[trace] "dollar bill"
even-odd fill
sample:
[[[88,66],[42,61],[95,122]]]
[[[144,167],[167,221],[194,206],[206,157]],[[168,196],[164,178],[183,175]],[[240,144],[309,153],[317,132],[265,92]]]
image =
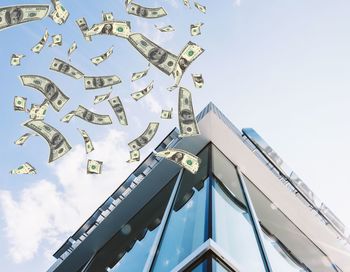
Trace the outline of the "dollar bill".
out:
[[[202,26],[205,24],[201,22],[200,23],[192,24],[190,26],[190,30],[191,36],[196,36],[201,34],[201,26]]]
[[[161,113],[161,118],[164,119],[172,119],[172,115],[173,109],[172,107],[171,110],[162,110]]]
[[[21,59],[26,56],[22,54],[12,54],[10,63],[12,67],[13,66],[20,66],[21,62]]]
[[[190,7],[189,0],[183,0],[184,5],[189,8]]]
[[[125,0],[125,7],[129,7],[127,6],[134,0]]]
[[[66,123],[69,123],[71,119],[75,116],[75,111],[69,111],[71,112],[67,113],[64,117],[59,120]]]
[[[33,104],[32,103],[31,108],[29,111],[29,118],[33,120],[44,120],[47,112],[47,110],[49,106],[49,102],[47,100],[43,100],[45,101],[40,105],[38,104]]]
[[[169,75],[174,71],[176,62],[177,60],[177,56],[169,52],[153,42],[140,33],[134,33],[129,36],[128,40],[148,61],[159,69],[166,74]]]
[[[22,146],[29,138],[29,137],[33,135],[32,133],[26,133],[24,134],[17,139],[14,143],[17,145],[18,145]]]
[[[123,125],[128,125],[128,123],[125,111],[121,101],[119,97],[117,96],[108,100],[108,101],[116,115],[120,124]]]
[[[132,82],[140,79],[146,76],[148,73],[150,67],[150,63],[148,63],[148,66],[146,70],[138,72],[133,73],[132,76],[131,80]]]
[[[88,90],[102,88],[106,87],[110,87],[117,84],[121,83],[121,79],[117,76],[116,75],[112,75],[110,76],[84,76],[84,81],[85,89]]]
[[[188,90],[182,87],[179,88],[178,111],[179,122],[180,132],[179,137],[193,136],[198,135],[200,134],[193,107],[192,100],[191,92]]]
[[[131,29],[130,22],[128,21],[113,21],[111,22],[105,22],[97,24],[94,24],[86,33],[86,35],[90,36],[99,35],[111,35],[123,38],[128,38],[131,33]]]
[[[83,77],[84,75],[83,73],[76,68],[62,60],[55,58],[54,58],[51,64],[50,69],[57,72],[64,74],[71,77],[75,79],[79,79]]]
[[[24,23],[31,22],[31,21],[40,20],[46,17],[50,9],[49,5],[17,5],[19,6],[14,6],[0,7],[0,31],[7,28]]]
[[[206,6],[204,6],[198,3],[199,2],[194,2],[195,7],[201,12],[204,13],[206,13]]]
[[[93,151],[94,149],[94,147],[90,138],[88,134],[85,130],[82,130],[78,129],[78,130],[82,136],[84,140],[86,153],[87,154]]]
[[[21,165],[17,168],[10,171],[10,174],[36,174],[36,170],[32,165],[27,162]]]
[[[201,162],[200,158],[184,150],[172,148],[159,152],[155,152],[155,155],[169,160],[179,165],[193,174],[196,174],[199,168]]]
[[[180,82],[184,73],[190,64],[199,56],[204,52],[204,49],[194,43],[190,42],[188,42],[188,43],[184,48],[178,57],[173,75],[175,79],[175,85],[179,85]]]
[[[37,75],[21,75],[20,78],[22,82],[23,85],[26,86],[34,88],[42,93],[50,103],[54,109],[56,111],[60,111],[65,104],[69,99],[50,79]]]
[[[131,95],[133,99],[137,101],[143,97],[150,93],[150,92],[153,88],[153,80],[150,84],[141,90],[133,93]]]
[[[140,161],[140,151],[138,150],[132,150],[134,151],[130,151],[130,159],[126,162],[128,163],[137,162],[135,161]]]
[[[46,140],[50,148],[49,163],[56,160],[66,154],[71,148],[71,147],[65,138],[58,130],[46,123],[40,120],[32,120],[25,123],[24,126],[31,129]]]
[[[112,12],[105,12],[107,13],[102,13],[102,19],[105,23],[106,22],[114,21],[114,17]]]
[[[127,7],[127,11],[128,13],[139,17],[146,18],[159,18],[167,15],[166,11],[161,7],[154,8],[144,7],[135,3],[130,3]]]
[[[85,40],[90,41],[92,40],[91,37],[86,34],[89,29],[86,19],[83,17],[78,19],[77,18],[76,23],[81,31],[83,35]]]
[[[101,161],[93,160],[89,159],[87,163],[87,174],[101,174],[102,170],[102,168],[103,162]]]
[[[45,45],[48,39],[49,35],[48,31],[46,30],[48,29],[46,29],[44,34],[40,41],[33,47],[31,49],[32,52],[39,54]]]
[[[98,65],[110,57],[113,53],[113,46],[110,48],[104,53],[96,57],[90,59],[92,63],[96,65],[96,66]]]
[[[159,123],[157,122],[150,122],[148,126],[141,136],[138,137],[132,141],[128,143],[128,145],[131,149],[132,151],[134,150],[138,150],[145,146],[146,144],[150,142],[155,135],[158,129],[159,125]]]
[[[49,46],[49,47],[62,46],[62,34],[54,34],[56,35],[52,35],[52,42]]]
[[[77,49],[77,43],[74,41],[68,50],[67,54],[70,61],[70,57],[73,52]]]
[[[107,125],[112,124],[112,121],[109,115],[103,115],[95,113],[91,111],[90,111],[81,105],[79,105],[79,106],[75,111],[75,116],[76,116],[90,123],[100,125]]]
[[[178,85],[174,84],[176,85],[171,86],[166,89],[170,92],[171,92],[178,88]]]
[[[202,76],[202,74],[191,74],[192,76],[193,81],[196,88],[202,88],[204,85],[204,80]]]
[[[170,25],[164,26],[165,27],[160,27],[156,25],[155,26],[159,31],[164,32],[172,32],[176,30]]]
[[[104,94],[95,96],[93,104],[97,104],[102,102],[106,100],[110,97],[111,92]]]
[[[55,9],[50,13],[49,17],[56,23],[60,25],[66,22],[70,14],[69,13],[63,6],[60,1],[61,0],[51,0],[52,4],[53,4]]]
[[[26,106],[27,98],[25,97],[15,96],[14,99],[14,111],[21,111],[25,112],[26,110]]]

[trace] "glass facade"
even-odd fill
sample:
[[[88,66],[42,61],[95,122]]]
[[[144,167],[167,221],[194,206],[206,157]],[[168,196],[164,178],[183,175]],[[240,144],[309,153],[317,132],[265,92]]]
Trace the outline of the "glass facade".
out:
[[[169,183],[148,205],[117,233],[115,239],[106,244],[96,255],[92,263],[85,271],[91,272],[98,271],[127,272],[126,271],[164,272],[175,271],[214,272],[235,271],[273,272],[320,271],[310,269],[306,263],[300,261],[297,256],[269,231],[269,226],[265,226],[257,217],[261,216],[260,212],[252,213],[252,206],[258,204],[255,191],[251,196],[251,183],[247,188],[245,184],[250,182],[224,154],[213,145],[210,144],[197,155],[203,160],[196,176],[187,171],[183,171],[181,175],[174,177]],[[334,272],[335,270],[323,270]]]

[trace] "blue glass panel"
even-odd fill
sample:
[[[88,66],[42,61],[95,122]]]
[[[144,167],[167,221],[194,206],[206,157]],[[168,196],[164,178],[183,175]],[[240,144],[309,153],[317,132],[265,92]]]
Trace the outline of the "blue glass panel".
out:
[[[265,271],[259,248],[257,242],[248,211],[242,203],[232,196],[228,189],[224,188],[219,182],[215,181],[213,184],[213,238],[219,245],[225,251],[234,259],[238,266],[242,271]]]
[[[161,272],[165,271],[169,271],[182,261],[207,239],[207,230],[208,188],[209,180],[206,180],[199,190],[192,188],[190,192],[177,196],[184,201],[176,202],[178,210],[173,210],[170,216],[158,253],[153,270]]]
[[[220,263],[214,258],[212,260],[212,272],[229,272],[232,270],[227,269]]]
[[[208,267],[208,261],[206,258],[204,261],[194,268],[189,271],[194,272],[208,272],[207,265]]]
[[[156,229],[147,232],[145,236],[141,241],[137,241],[130,252],[126,253],[120,261],[109,271],[114,272],[123,272],[138,271],[142,271],[146,262],[148,255],[153,243],[156,234],[158,229],[158,226]]]

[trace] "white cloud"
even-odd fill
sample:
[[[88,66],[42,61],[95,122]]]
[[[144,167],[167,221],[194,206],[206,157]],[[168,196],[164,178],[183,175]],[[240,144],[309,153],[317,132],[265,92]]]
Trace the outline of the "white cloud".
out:
[[[72,151],[52,166],[57,179],[56,183],[46,180],[40,180],[23,190],[15,197],[8,191],[0,191],[0,205],[3,215],[5,227],[4,231],[8,240],[9,253],[13,260],[17,263],[32,259],[43,244],[49,245],[52,254],[52,248],[57,249],[62,242],[62,237],[66,238],[74,232],[119,185],[127,176],[135,165],[129,165],[125,163],[129,155],[125,141],[125,134],[111,129],[104,138],[99,141],[94,142],[95,151],[87,157],[103,161],[103,173],[99,175],[87,175],[85,150],[82,145],[75,146]],[[44,248],[44,252],[48,250]]]
[[[150,111],[152,112],[160,115],[162,109],[161,106],[158,101],[154,98],[153,94],[149,94],[144,98],[145,100],[145,102]]]
[[[241,4],[241,0],[235,0],[234,3],[235,6],[239,7]]]

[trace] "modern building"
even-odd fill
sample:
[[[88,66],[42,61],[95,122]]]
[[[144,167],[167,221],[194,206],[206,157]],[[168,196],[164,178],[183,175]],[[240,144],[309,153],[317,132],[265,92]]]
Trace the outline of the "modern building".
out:
[[[128,178],[62,246],[54,255],[58,261],[48,270],[58,272],[101,272],[105,271],[120,272],[219,271],[254,272],[266,271],[283,272],[307,271],[318,272],[350,272],[350,237],[345,227],[326,205],[321,202],[298,176],[293,172],[264,140],[252,129],[238,130],[211,102],[197,117],[201,135],[194,137],[179,138],[177,129],[173,129],[155,150],[159,151],[172,147],[183,149],[199,156],[202,161],[198,172],[194,175],[169,161],[150,154]]]

